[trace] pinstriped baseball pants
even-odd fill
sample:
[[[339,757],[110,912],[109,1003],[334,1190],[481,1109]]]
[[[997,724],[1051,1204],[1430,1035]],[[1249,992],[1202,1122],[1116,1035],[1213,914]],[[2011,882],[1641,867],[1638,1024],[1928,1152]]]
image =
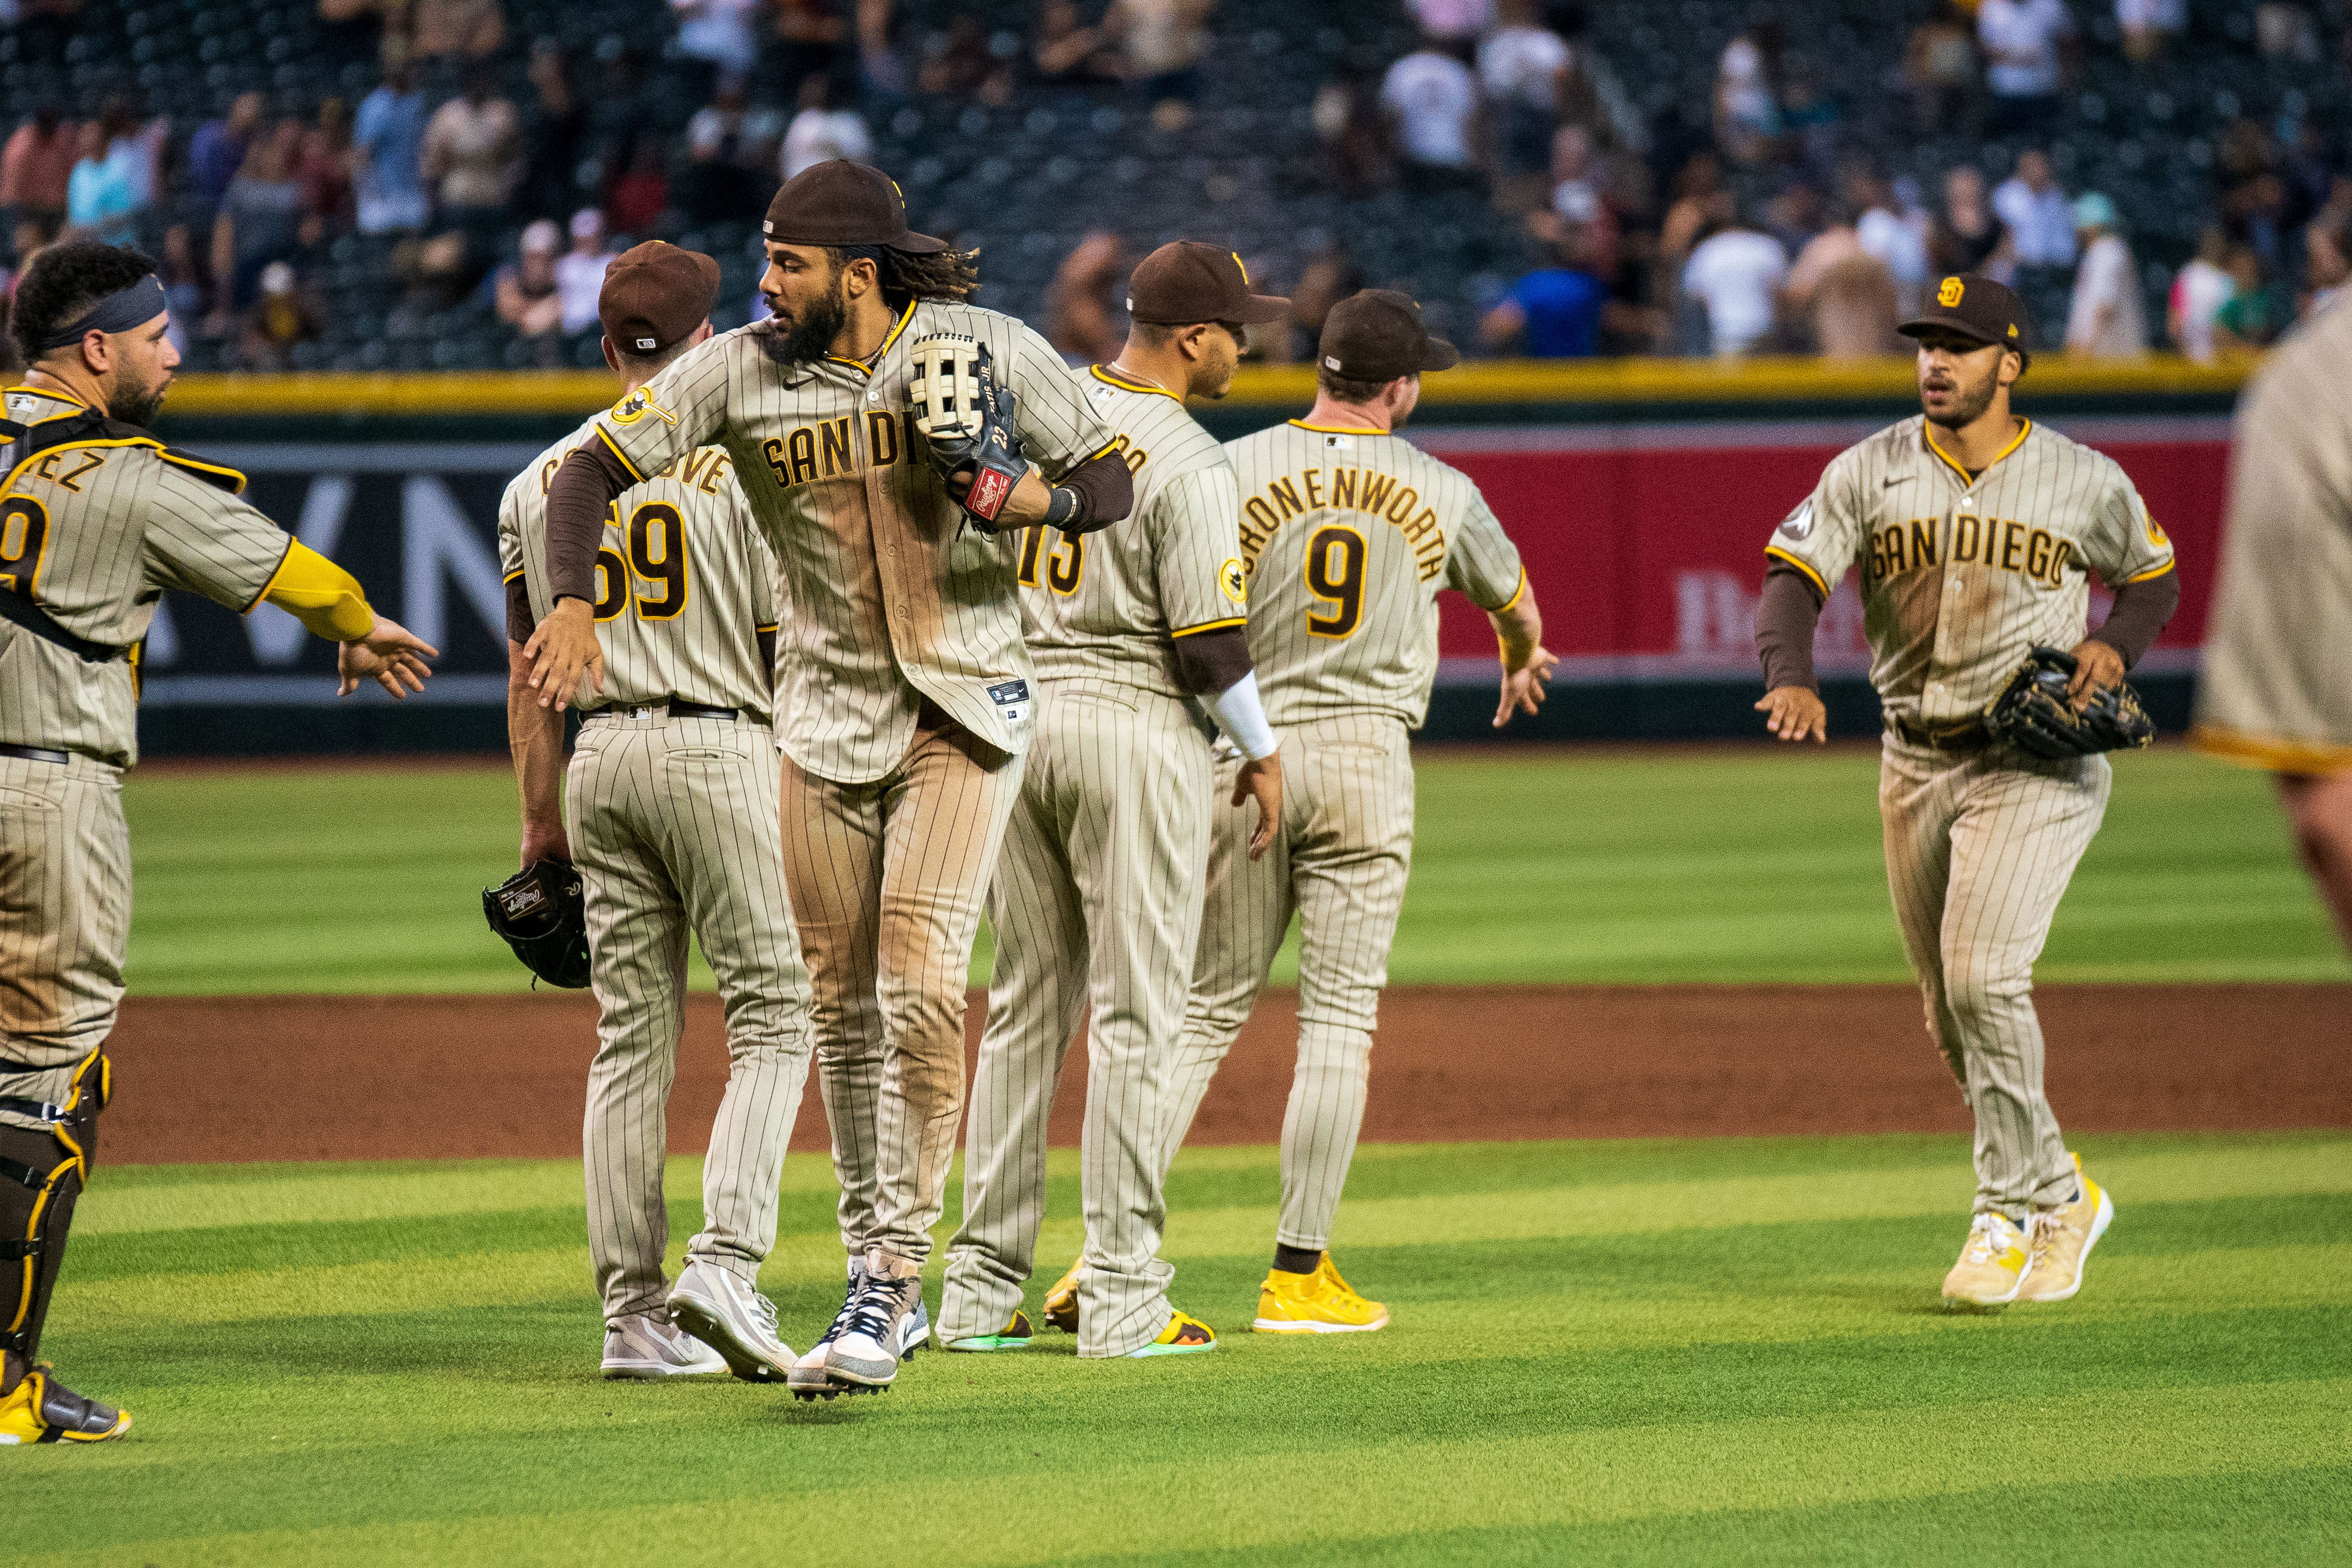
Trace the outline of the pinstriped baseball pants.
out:
[[[669,1232],[663,1187],[667,1109],[683,1025],[689,930],[698,940],[718,980],[727,1024],[730,1073],[704,1164],[705,1228],[688,1242],[688,1257],[725,1268],[751,1285],[774,1242],[781,1165],[803,1090],[811,1047],[810,988],[782,881],[781,837],[774,808],[779,760],[766,726],[721,719],[598,718],[583,724],[567,779],[567,831],[585,887],[593,992],[600,1005],[599,1047],[590,1069],[583,1135],[591,1252],[608,1319],[657,1310],[667,1292],[662,1267]]]
[[[78,752],[62,763],[0,756],[0,1096],[56,1103],[67,1099],[77,1065],[104,1043],[115,1022],[121,994],[131,900],[131,863],[121,798],[121,770]],[[0,1111],[0,1121],[32,1129],[44,1124]]]
[[[1379,996],[1410,869],[1415,784],[1406,726],[1394,717],[1355,713],[1287,727],[1280,748],[1286,786],[1282,829],[1263,859],[1252,863],[1246,853],[1254,807],[1227,805],[1240,762],[1229,746],[1220,746],[1212,846],[1201,942],[1162,1131],[1160,1170],[1172,1162],[1213,1075],[1245,1021],[1296,911],[1301,920],[1298,1055],[1281,1142],[1282,1189],[1278,1242],[1307,1250],[1326,1248],[1360,1127]]]
[[[812,977],[818,1076],[832,1133],[843,1241],[853,1258],[879,1247],[899,1269],[927,1262],[963,1103],[963,1031],[970,955],[1007,820],[1019,794],[1024,761],[997,752],[927,707],[928,720],[898,768],[877,782],[845,785],[820,777],[782,758],[782,799],[785,875]]]
[[[1087,1237],[1079,1282],[1080,1356],[1119,1356],[1152,1342],[1168,1325],[1170,1266],[1157,1258],[1165,1219],[1159,1153],[1167,1066],[1181,1031],[1200,925],[1211,811],[1209,736],[1187,702],[1102,679],[1042,680],[1037,731],[989,903],[999,947],[967,1129],[963,1221],[950,1246],[939,1331],[943,1341],[997,1332],[1021,1305],[1045,1208],[1047,1119],[1072,1037],[1090,1005],[1081,1186]]]
[[[1976,1211],[1999,1211],[2022,1225],[2032,1211],[2068,1201],[2077,1179],[2043,1088],[2044,1041],[2032,1001],[2032,973],[2074,870],[2100,826],[2114,775],[2105,757],[2045,763],[2004,747],[1958,757],[1910,745],[1889,735],[1884,742],[1880,797],[1890,890],[1912,965],[1921,980],[1927,1027],[1959,1083],[1975,1118]]]

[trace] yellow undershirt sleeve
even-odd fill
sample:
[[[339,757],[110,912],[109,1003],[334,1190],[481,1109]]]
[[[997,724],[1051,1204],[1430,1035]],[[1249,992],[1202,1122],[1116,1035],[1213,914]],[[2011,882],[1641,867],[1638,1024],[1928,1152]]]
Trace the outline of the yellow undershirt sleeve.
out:
[[[362,638],[373,629],[375,617],[358,582],[332,562],[297,541],[293,542],[261,598],[292,614],[311,634],[334,642]]]

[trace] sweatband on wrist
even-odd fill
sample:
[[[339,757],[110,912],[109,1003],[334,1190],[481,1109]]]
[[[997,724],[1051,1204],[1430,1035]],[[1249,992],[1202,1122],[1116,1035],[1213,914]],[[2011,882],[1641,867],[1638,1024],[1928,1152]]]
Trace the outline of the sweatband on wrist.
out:
[[[115,333],[128,331],[164,313],[169,307],[163,288],[156,275],[151,272],[135,282],[102,298],[75,322],[55,329],[36,346],[40,353],[79,343],[89,331]]]
[[[1076,517],[1079,505],[1079,499],[1076,491],[1066,487],[1050,488],[1048,503],[1044,521],[1045,526],[1059,529]]]
[[[1254,670],[1216,696],[1213,705],[1221,728],[1250,761],[1263,760],[1278,752],[1279,743],[1262,708]]]

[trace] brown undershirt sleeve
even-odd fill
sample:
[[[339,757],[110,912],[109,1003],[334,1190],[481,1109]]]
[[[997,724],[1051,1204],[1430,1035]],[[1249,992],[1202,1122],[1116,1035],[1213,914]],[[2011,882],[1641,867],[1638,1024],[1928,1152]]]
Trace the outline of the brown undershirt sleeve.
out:
[[[1253,671],[1244,626],[1224,626],[1177,637],[1174,642],[1178,681],[1189,693],[1213,698],[1226,690]]]
[[[530,606],[527,581],[522,574],[518,574],[505,583],[507,626],[507,634],[510,641],[520,645],[528,643],[535,629],[536,622]]]
[[[1818,690],[1812,655],[1815,629],[1824,601],[1810,580],[1795,568],[1776,563],[1767,571],[1755,619],[1757,642],[1767,691],[1790,686]]]
[[[2178,570],[2167,570],[2162,575],[2122,585],[2116,592],[2114,605],[2105,622],[2090,637],[2110,646],[2120,655],[2127,670],[2136,666],[2158,637],[2178,608],[2182,595]]]
[[[1055,488],[1072,492],[1076,507],[1071,516],[1055,523],[1063,532],[1074,534],[1093,531],[1126,518],[1133,505],[1133,478],[1120,453],[1106,453],[1076,465]]]
[[[602,439],[592,437],[572,451],[559,468],[548,490],[546,512],[547,563],[552,600],[571,597],[594,604],[595,560],[602,546],[606,518],[613,501],[638,480]]]

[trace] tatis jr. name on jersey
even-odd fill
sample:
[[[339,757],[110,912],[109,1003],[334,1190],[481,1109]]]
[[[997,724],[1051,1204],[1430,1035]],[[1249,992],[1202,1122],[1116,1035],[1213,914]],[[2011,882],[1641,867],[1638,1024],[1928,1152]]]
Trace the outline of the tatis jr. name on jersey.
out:
[[[1414,487],[1399,483],[1395,476],[1373,468],[1333,468],[1310,467],[1278,478],[1244,500],[1240,532],[1244,558],[1253,571],[1265,546],[1284,523],[1308,511],[1330,510],[1350,510],[1382,520],[1398,529],[1412,547],[1420,578],[1427,582],[1444,569],[1448,545],[1433,508],[1425,506]]]

